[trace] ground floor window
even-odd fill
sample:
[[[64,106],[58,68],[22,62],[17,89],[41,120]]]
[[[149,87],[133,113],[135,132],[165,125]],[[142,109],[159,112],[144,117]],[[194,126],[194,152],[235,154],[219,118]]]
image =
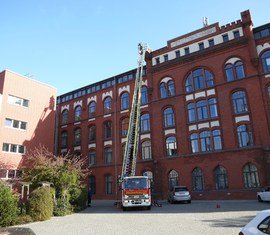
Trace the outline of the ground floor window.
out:
[[[260,187],[260,183],[259,180],[257,167],[255,165],[248,163],[243,169],[244,184],[245,188],[249,188]]]
[[[113,184],[112,180],[112,176],[111,175],[107,175],[106,177],[105,175],[105,191],[107,195],[110,194],[112,194],[112,182]]]
[[[174,186],[180,185],[179,184],[178,177],[179,177],[177,172],[175,170],[171,170],[169,174],[168,182],[169,190],[172,190]]]

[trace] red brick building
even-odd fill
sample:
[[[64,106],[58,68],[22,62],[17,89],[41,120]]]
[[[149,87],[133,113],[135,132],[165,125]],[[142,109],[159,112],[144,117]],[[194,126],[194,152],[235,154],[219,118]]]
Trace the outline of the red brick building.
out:
[[[166,46],[147,54],[142,91],[140,149],[137,164],[137,174],[148,172],[153,178],[153,192],[161,198],[165,198],[170,187],[176,184],[188,186],[194,198],[209,199],[222,199],[255,198],[255,193],[260,187],[270,184],[270,134],[269,130],[270,88],[270,23],[254,29],[249,11],[241,12],[241,20],[220,27],[218,23],[207,25],[200,29],[168,41]],[[77,153],[89,159],[92,171],[87,183],[91,185],[95,192],[94,197],[100,199],[114,199],[120,196],[117,187],[117,179],[121,173],[123,149],[126,139],[128,120],[134,86],[135,69],[70,92],[58,97],[58,146],[59,152]]]
[[[54,148],[55,117],[56,89],[50,86],[8,70],[0,71],[0,142],[1,146],[0,157],[0,178],[4,180],[10,180],[17,177],[24,160],[27,153],[40,145],[47,147],[49,151],[53,152]]]

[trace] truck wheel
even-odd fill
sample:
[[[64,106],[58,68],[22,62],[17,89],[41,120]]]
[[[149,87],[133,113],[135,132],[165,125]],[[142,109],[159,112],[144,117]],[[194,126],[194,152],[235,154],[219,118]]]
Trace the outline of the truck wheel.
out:
[[[126,207],[122,207],[123,211],[126,211],[128,209]]]
[[[147,210],[151,210],[151,206],[149,206],[148,205]]]

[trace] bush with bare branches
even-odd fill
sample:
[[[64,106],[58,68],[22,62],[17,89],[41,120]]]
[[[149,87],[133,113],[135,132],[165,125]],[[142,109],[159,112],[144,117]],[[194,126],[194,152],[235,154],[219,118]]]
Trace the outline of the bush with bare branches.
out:
[[[76,191],[84,192],[83,187],[84,189],[83,182],[85,178],[90,172],[89,168],[85,167],[86,165],[86,159],[83,159],[79,156],[74,156],[68,153],[68,154],[56,156],[43,147],[39,147],[26,156],[25,165],[23,169],[23,180],[25,181],[32,182],[31,187],[36,188],[41,185],[39,184],[44,181],[52,183],[52,184],[55,189],[56,198],[56,202],[59,201],[67,203],[70,203],[70,198],[73,198],[72,202],[75,202],[73,192]],[[65,208],[71,208],[68,204]],[[78,205],[73,205],[76,207]],[[67,215],[69,212],[67,210]]]

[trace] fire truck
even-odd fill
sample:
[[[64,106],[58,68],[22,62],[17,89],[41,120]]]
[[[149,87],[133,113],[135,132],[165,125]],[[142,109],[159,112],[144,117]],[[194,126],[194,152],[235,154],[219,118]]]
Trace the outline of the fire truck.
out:
[[[140,105],[141,95],[142,79],[143,69],[145,62],[145,54],[148,50],[147,45],[140,43],[138,45],[138,55],[139,53],[138,65],[136,74],[135,85],[130,116],[129,121],[129,125],[127,135],[127,139],[125,147],[122,170],[121,178],[120,178],[122,194],[122,205],[123,211],[130,207],[145,207],[150,210],[151,208],[151,192],[150,181],[148,176],[136,176],[135,174],[138,149],[140,133]]]

